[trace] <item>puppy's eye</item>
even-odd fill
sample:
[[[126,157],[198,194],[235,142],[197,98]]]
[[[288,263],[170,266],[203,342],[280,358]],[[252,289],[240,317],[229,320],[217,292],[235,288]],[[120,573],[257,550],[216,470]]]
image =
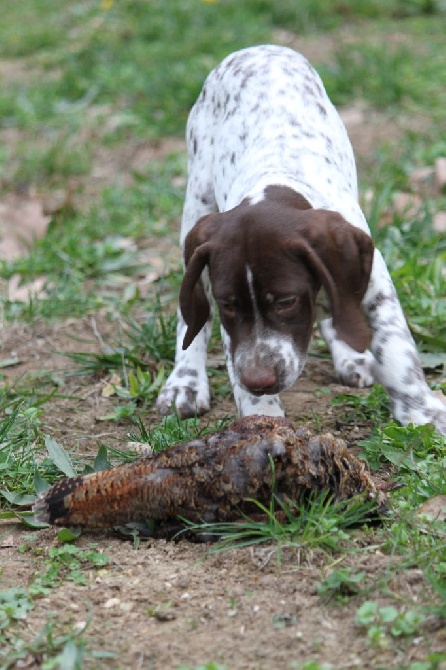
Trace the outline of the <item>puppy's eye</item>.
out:
[[[286,296],[286,297],[275,300],[274,307],[276,312],[281,313],[289,311],[296,307],[297,303],[297,296]]]
[[[218,303],[220,309],[226,316],[231,317],[235,316],[236,312],[236,305],[235,301],[229,300],[219,300]]]

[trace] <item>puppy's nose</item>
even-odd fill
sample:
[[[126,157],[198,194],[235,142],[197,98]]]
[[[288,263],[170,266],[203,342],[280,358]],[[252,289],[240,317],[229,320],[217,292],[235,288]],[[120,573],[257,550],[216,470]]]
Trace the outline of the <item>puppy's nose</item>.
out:
[[[260,393],[268,393],[268,390],[273,388],[277,382],[277,378],[273,368],[265,367],[244,368],[241,374],[241,383],[250,391]]]

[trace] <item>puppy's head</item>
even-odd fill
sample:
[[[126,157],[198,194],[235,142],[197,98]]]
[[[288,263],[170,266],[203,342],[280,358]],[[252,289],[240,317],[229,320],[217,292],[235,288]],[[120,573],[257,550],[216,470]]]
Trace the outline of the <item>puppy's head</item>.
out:
[[[369,236],[349,224],[336,212],[312,209],[303,199],[278,197],[265,199],[253,205],[247,201],[230,211],[205,217],[199,221],[188,235],[185,244],[185,273],[180,292],[180,307],[188,328],[182,347],[187,348],[207,321],[211,309],[201,281],[202,272],[208,268],[214,298],[217,304],[222,325],[229,337],[235,375],[241,385],[252,393],[260,395],[277,393],[293,384],[303,368],[315,318],[316,298],[322,286],[328,296],[334,325],[339,337],[357,351],[365,351],[369,342],[369,331],[361,305],[369,281],[373,257],[373,244]]]

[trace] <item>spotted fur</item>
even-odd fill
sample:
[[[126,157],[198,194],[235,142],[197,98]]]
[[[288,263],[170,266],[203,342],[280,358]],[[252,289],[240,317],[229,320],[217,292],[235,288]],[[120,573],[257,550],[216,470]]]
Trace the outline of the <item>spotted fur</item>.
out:
[[[433,422],[440,433],[446,433],[446,405],[430,391],[423,374],[416,349],[382,255],[372,245],[368,225],[358,203],[356,168],[352,148],[342,121],[328,97],[319,76],[303,56],[290,49],[276,46],[257,46],[229,55],[208,77],[187,123],[188,179],[181,231],[185,270],[180,296],[175,367],[157,401],[162,415],[176,410],[182,418],[209,410],[210,398],[206,369],[206,352],[212,321],[212,295],[217,303],[228,370],[239,415],[284,415],[278,392],[293,385],[302,371],[314,321],[317,313],[322,333],[330,347],[336,373],[344,384],[363,388],[378,380],[387,390],[395,418],[404,424]]]

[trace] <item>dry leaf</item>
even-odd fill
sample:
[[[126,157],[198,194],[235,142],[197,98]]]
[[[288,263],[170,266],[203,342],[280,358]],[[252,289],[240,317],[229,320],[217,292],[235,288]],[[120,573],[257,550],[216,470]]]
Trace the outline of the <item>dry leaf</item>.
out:
[[[147,457],[153,455],[153,447],[150,443],[145,443],[132,441],[128,441],[126,445],[128,449],[133,451],[142,457]]]
[[[446,495],[438,495],[428,500],[420,506],[417,512],[417,515],[421,515],[430,517],[430,518],[443,521],[446,520]]]
[[[26,196],[14,194],[7,194],[0,202],[0,257],[10,261],[28,252],[35,239],[43,237],[46,233],[51,217],[44,215],[42,203],[36,196],[31,194]]]
[[[28,302],[29,298],[39,296],[39,298],[45,297],[45,293],[43,289],[46,281],[46,277],[39,277],[30,283],[20,285],[21,275],[13,275],[9,281],[7,290],[8,300],[12,302]]]
[[[412,190],[415,192],[424,196],[436,196],[436,191],[434,181],[434,168],[431,166],[424,166],[413,170],[409,177],[409,182]]]
[[[442,193],[446,186],[446,157],[438,157],[435,162],[435,183],[439,194]]]
[[[412,217],[416,216],[422,207],[422,198],[416,194],[402,192],[398,192],[394,194],[392,201],[393,210],[397,213]]]
[[[342,120],[347,127],[348,128],[353,126],[364,125],[365,121],[365,116],[364,109],[357,105],[343,106],[339,111]]]
[[[109,382],[104,386],[101,392],[101,396],[107,398],[116,395],[116,387],[121,385],[121,380],[118,374],[113,373],[110,378]]]
[[[441,234],[446,233],[446,211],[440,211],[435,213],[433,217],[433,228],[435,232]]]

